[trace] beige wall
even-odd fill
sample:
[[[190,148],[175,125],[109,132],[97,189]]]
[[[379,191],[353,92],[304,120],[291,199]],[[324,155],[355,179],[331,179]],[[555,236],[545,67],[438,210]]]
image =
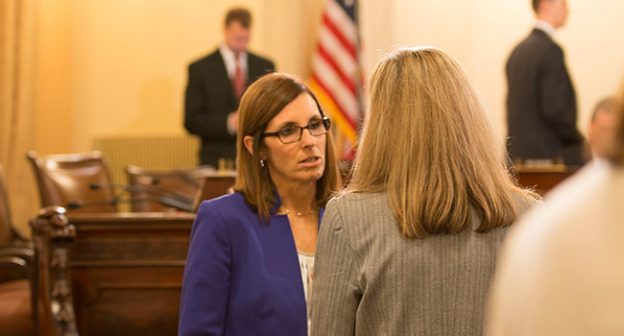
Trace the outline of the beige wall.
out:
[[[64,152],[70,150],[75,150],[72,140],[74,132],[74,120],[71,107],[72,93],[72,80],[71,75],[74,71],[72,67],[71,40],[72,24],[71,19],[71,0],[40,0],[36,16],[37,26],[35,53],[36,60],[35,73],[35,140],[35,149],[44,153]]]
[[[221,42],[223,17],[227,9],[236,5],[244,5],[252,10],[255,18],[251,49],[274,59],[281,71],[305,75],[314,41],[308,38],[317,27],[321,1],[253,0],[242,1],[210,0],[161,1],[145,0],[41,0],[39,10],[37,116],[37,149],[43,153],[89,150],[93,136],[112,135],[159,135],[182,134],[183,93],[186,82],[186,68],[189,62],[202,56],[216,47]]]
[[[455,56],[463,65],[481,94],[502,140],[506,132],[505,127],[504,98],[506,93],[504,66],[507,57],[514,45],[527,35],[534,20],[529,0],[448,0],[444,1],[430,0],[411,1],[405,0],[388,0],[387,14],[393,18],[388,24],[376,27],[386,33],[376,31],[377,37],[367,43],[379,49],[367,50],[369,60],[383,48],[395,45],[432,45],[445,49]],[[571,11],[568,23],[557,35],[566,52],[568,66],[576,86],[579,103],[579,128],[585,132],[591,109],[599,99],[615,91],[624,74],[624,46],[618,32],[624,31],[624,21],[620,19],[624,11],[624,1],[602,0],[568,0]],[[369,0],[364,3],[373,3],[377,1]]]
[[[134,135],[183,134],[182,121],[183,96],[187,64],[215,47],[221,39],[222,17],[227,8],[241,4],[250,7],[256,16],[251,49],[275,59],[279,70],[307,77],[323,0],[183,0],[39,0],[36,106],[37,112],[37,149],[44,153],[89,150],[91,137],[103,135]],[[365,71],[369,73],[378,55],[397,45],[431,44],[448,50],[463,64],[482,95],[500,135],[504,136],[504,62],[513,45],[526,35],[533,20],[527,0],[383,0],[361,0],[361,18]],[[569,0],[572,11],[568,25],[558,35],[567,53],[569,66],[576,84],[580,105],[580,124],[584,131],[590,108],[601,97],[613,91],[624,72],[624,46],[614,35],[624,30],[624,21],[618,19],[624,11],[624,2],[609,0]]]

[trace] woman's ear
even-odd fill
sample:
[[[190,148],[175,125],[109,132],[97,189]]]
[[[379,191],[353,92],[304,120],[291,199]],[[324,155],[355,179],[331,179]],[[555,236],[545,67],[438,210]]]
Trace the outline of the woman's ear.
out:
[[[253,156],[254,152],[253,154],[254,139],[252,136],[248,135],[246,135],[245,137],[244,135],[243,142],[245,147],[249,153]]]

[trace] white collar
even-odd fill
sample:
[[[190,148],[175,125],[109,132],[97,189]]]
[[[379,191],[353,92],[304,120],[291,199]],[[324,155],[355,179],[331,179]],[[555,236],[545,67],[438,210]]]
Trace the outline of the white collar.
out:
[[[234,51],[224,44],[221,44],[219,47],[220,52],[223,57],[233,61],[236,60]],[[247,52],[243,52],[239,54],[239,58],[240,60],[245,62],[246,63],[247,56]]]
[[[219,50],[225,64],[228,75],[231,79],[234,75],[236,66],[236,60],[234,52],[224,44],[219,45]],[[247,71],[247,54],[248,53],[244,52],[239,55],[238,61],[244,73]]]
[[[591,162],[594,166],[601,167],[609,167],[611,166],[609,161],[606,159],[597,155],[594,155],[591,161]]]
[[[554,38],[556,30],[555,29],[552,25],[547,22],[541,20],[537,20],[534,26],[535,28],[543,31],[552,38]]]

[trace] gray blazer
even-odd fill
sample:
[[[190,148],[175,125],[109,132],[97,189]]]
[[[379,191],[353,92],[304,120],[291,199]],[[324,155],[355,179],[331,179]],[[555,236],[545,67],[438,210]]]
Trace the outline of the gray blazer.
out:
[[[317,249],[311,298],[311,334],[320,336],[339,335],[393,335],[481,335],[483,331],[484,313],[490,281],[494,272],[497,251],[507,232],[507,228],[499,228],[486,233],[478,233],[468,229],[458,235],[442,235],[430,236],[425,239],[409,240],[402,236],[394,219],[385,194],[349,194],[332,200],[328,204],[320,230]],[[475,215],[474,226],[479,224]]]

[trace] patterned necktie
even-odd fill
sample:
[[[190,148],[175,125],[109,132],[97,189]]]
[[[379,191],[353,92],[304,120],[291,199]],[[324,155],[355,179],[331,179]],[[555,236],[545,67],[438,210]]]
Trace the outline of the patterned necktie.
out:
[[[240,55],[238,55],[235,59],[236,66],[233,80],[233,84],[234,92],[236,96],[237,99],[240,99],[241,95],[242,95],[245,88],[245,77],[243,73],[242,68],[240,63],[241,59]]]

